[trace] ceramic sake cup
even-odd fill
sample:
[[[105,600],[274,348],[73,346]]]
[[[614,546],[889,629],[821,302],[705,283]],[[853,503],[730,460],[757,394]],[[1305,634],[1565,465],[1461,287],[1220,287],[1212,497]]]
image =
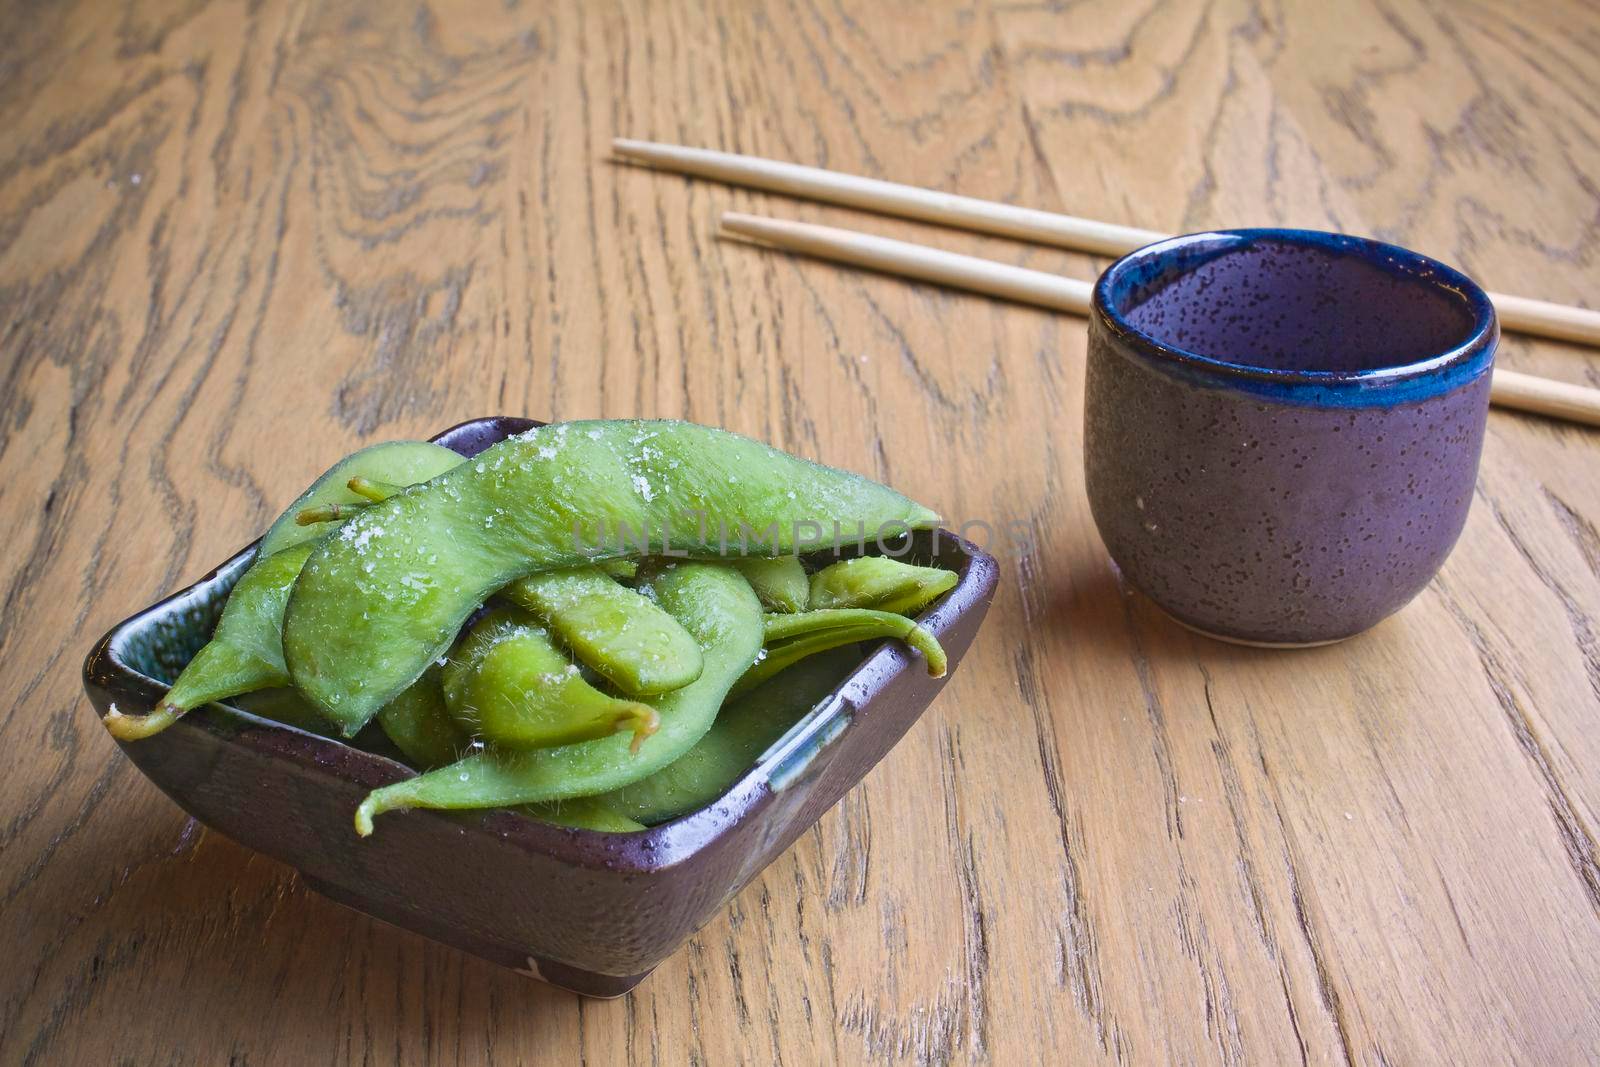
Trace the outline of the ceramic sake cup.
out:
[[[1362,238],[1288,228],[1197,233],[1149,245],[1110,265],[1095,285],[1089,331],[1085,416],[1085,476],[1093,516],[1110,555],[1129,581],[1180,623],[1212,636],[1249,644],[1297,646],[1335,642],[1366,630],[1410,601],[1433,577],[1458,538],[1472,498],[1484,432],[1498,325],[1488,296],[1467,276],[1413,251]]]

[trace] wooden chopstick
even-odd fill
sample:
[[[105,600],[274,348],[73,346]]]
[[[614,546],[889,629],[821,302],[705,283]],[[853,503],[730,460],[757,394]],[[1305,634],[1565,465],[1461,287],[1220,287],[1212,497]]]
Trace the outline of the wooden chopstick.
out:
[[[731,212],[721,215],[722,230],[778,248],[900,276],[1081,315],[1089,312],[1092,287],[1089,282],[843,229]],[[1497,368],[1491,383],[1492,404],[1600,427],[1600,389],[1558,382]]]
[[[1600,426],[1600,390],[1496,367],[1491,385],[1491,402],[1500,406],[1592,426]]]
[[[752,187],[975,231],[1039,242],[1095,254],[1118,256],[1169,236],[1158,232],[1101,222],[763,158],[652,142],[615,139],[612,146],[619,155],[664,169],[711,178],[731,184]]]
[[[1093,254],[1119,256],[1169,235],[1155,231],[1128,227],[763,158],[647,141],[615,139],[612,148],[622,157],[664,169],[777,192],[981,232],[1023,239]],[[1490,292],[1503,329],[1600,347],[1600,311]]]
[[[1081,315],[1089,313],[1092,285],[1088,282],[849,230],[732,212],[721,215],[722,230],[820,258],[866,267],[877,271]]]

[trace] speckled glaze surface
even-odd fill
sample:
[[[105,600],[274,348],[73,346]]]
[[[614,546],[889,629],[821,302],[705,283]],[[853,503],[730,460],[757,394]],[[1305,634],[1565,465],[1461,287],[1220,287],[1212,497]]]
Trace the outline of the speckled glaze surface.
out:
[[[1416,253],[1367,239],[1299,230],[1236,230],[1177,237],[1136,251],[1108,268],[1096,285],[1090,322],[1085,411],[1086,486],[1096,524],[1114,561],[1133,584],[1184,625],[1228,640],[1277,645],[1323,644],[1362,632],[1409,602],[1434,575],[1459,536],[1471,501],[1484,432],[1497,325],[1487,296],[1464,275]]]
[[[960,583],[919,618],[937,634],[950,659],[945,678],[929,678],[922,663],[891,642],[877,645],[715,804],[639,833],[610,834],[550,825],[512,810],[455,813],[418,810],[384,816],[372,838],[356,838],[351,819],[367,792],[415,773],[394,759],[219,705],[196,710],[153,738],[120,745],[127,756],[183,809],[209,827],[298,869],[310,887],[354,909],[586,996],[617,997],[636,985],[854,786],[914,723],[954,672],[988,610],[999,576],[994,558],[946,531],[918,533],[906,558],[955,569]],[[228,593],[255,554],[252,544],[190,587],[120,623],[99,641],[84,663],[84,685],[97,716],[114,704],[125,712],[146,714],[212,631]],[[433,439],[468,456],[536,423],[502,416],[466,422]]]

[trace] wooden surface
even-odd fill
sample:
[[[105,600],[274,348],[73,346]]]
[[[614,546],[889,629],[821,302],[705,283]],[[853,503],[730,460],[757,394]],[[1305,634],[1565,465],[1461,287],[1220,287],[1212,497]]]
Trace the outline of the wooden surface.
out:
[[[1580,3],[1417,0],[898,4],[190,3],[8,4],[0,15],[0,913],[0,1061],[109,1063],[1038,1061],[1341,1063],[1593,1062],[1600,1041],[1600,434],[1504,413],[1492,414],[1478,497],[1459,548],[1418,602],[1361,640],[1283,655],[1223,647],[1180,631],[1118,581],[1087,516],[1079,458],[1084,332],[1081,321],[793,259],[710,236],[725,207],[843,225],[1090,278],[1091,259],[724,189],[606,162],[614,134],[725,147],[1166,230],[1281,222],[1377,233],[1454,261],[1494,289],[1583,303],[1600,291],[1600,11]],[[91,718],[77,681],[80,660],[101,631],[245,543],[315,473],[348,449],[500,411],[541,417],[667,415],[721,424],[883,479],[958,518],[1030,521],[1036,543],[1004,554],[1005,582],[984,634],[941,700],[877,771],[632,996],[590,1004],[344,910],[304,890],[293,872],[197,827],[136,773]],[[1505,365],[1600,385],[1594,353],[1511,339]]]

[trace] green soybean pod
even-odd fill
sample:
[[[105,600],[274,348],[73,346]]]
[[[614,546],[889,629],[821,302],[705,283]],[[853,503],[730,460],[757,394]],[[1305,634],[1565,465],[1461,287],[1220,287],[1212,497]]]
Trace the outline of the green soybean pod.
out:
[[[634,559],[614,559],[602,561],[598,564],[599,568],[609,576],[620,581],[631,581],[637,577],[639,570],[639,561]]]
[[[628,738],[618,735],[566,746],[520,751],[489,748],[441,769],[379,789],[368,796],[355,813],[355,827],[362,837],[372,833],[374,817],[388,811],[411,808],[478,809],[591,796],[628,785],[667,766],[696,744],[709,730],[730,687],[754,661],[760,649],[762,626],[760,605],[749,585],[731,566],[688,562],[669,567],[652,581],[653,596],[687,628],[701,647],[705,667],[696,682],[653,700],[662,720],[659,731],[638,753],[630,752]]]
[[[797,612],[806,609],[809,595],[808,576],[797,556],[768,557],[747,557],[739,560],[736,565],[751,584],[766,609],[778,612]]]
[[[811,575],[807,606],[812,609],[847,608],[866,608],[906,615],[914,615],[959,583],[957,573],[942,568],[913,565],[889,557],[863,556],[831,564]]]
[[[566,827],[616,833],[634,832],[646,829],[645,825],[610,807],[599,798],[582,797],[523,806],[524,813],[545,822]]]
[[[323,715],[290,687],[268,687],[235,694],[224,699],[227,704],[254,715],[322,736],[333,736],[330,725]]]
[[[419,679],[378,712],[376,720],[384,733],[409,761],[420,769],[427,770],[454,762],[469,748],[470,739],[448,712],[441,688],[440,668],[432,666]]]
[[[492,593],[524,575],[609,557],[713,552],[726,543],[739,554],[790,554],[812,530],[836,522],[886,531],[930,526],[938,516],[883,485],[799,459],[738,435],[682,422],[594,421],[550,425],[508,439],[417,489],[366,508],[317,547],[296,585],[284,622],[284,651],[295,686],[351,735],[445,651],[468,615]]]
[[[289,684],[283,657],[281,631],[286,605],[293,585],[316,540],[326,536],[332,528],[324,524],[310,530],[295,524],[299,512],[341,499],[338,493],[356,470],[403,481],[432,474],[463,462],[463,457],[446,448],[423,442],[396,442],[367,448],[343,460],[317,479],[273,524],[258,549],[256,559],[235,584],[211,641],[196,654],[153,713],[139,717],[109,712],[103,721],[112,735],[127,742],[148,737],[170,726],[180,715],[204,703]]]
[[[855,649],[837,648],[795,664],[723,706],[714,725],[695,747],[658,772],[620,789],[592,798],[607,810],[647,825],[666,821],[706,806],[721,797],[790,727],[823,700],[861,657]]]
[[[259,689],[288,685],[279,630],[292,583],[311,551],[311,544],[302,544],[255,561],[238,580],[228,598],[211,640],[190,660],[154,711],[147,715],[127,715],[113,709],[104,716],[104,725],[119,741],[139,740],[164,730],[186,712],[204,704]]]
[[[489,743],[508,748],[538,748],[566,745],[631,730],[634,750],[660,726],[656,709],[642,702],[611,696],[591,686],[578,667],[552,642],[546,630],[519,608],[496,608],[473,625],[441,670],[441,684],[445,705],[460,728]]]
[[[306,541],[315,540],[329,532],[326,527],[309,527],[295,522],[301,512],[320,507],[363,504],[371,499],[351,490],[348,483],[355,478],[397,486],[404,486],[426,481],[464,462],[464,457],[450,449],[430,442],[412,441],[393,441],[369,446],[347,456],[323,474],[276,519],[262,539],[260,550],[265,556]],[[344,517],[335,513],[328,518]]]
[[[913,620],[902,615],[868,609],[822,609],[795,614],[769,614],[765,621],[765,646],[761,657],[733,687],[734,694],[743,693],[805,658],[841,646],[888,638],[898,639],[923,655],[929,674],[941,678],[947,671],[947,657],[936,636]]]
[[[582,662],[629,695],[654,695],[680,688],[698,678],[703,666],[700,649],[685,628],[650,599],[620,583],[598,567],[581,567],[543,572],[514,581],[497,594],[537,616]]]

